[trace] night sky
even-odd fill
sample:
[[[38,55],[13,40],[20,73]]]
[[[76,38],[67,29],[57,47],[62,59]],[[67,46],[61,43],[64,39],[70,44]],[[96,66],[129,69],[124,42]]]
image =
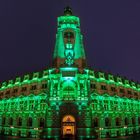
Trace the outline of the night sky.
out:
[[[37,0],[39,1],[33,0],[32,1],[26,0],[16,0],[18,1],[10,0],[1,0],[0,3],[0,81],[8,80],[26,74],[33,72],[40,71],[51,66],[52,60],[53,51],[55,43],[55,36],[57,28],[57,17],[63,14],[64,7],[69,5],[73,10],[74,15],[80,17],[81,23],[81,30],[84,36],[84,43],[86,54],[87,59],[87,63],[90,68],[112,73],[112,74],[124,76],[131,80],[138,81],[140,82],[140,1],[126,0]]]

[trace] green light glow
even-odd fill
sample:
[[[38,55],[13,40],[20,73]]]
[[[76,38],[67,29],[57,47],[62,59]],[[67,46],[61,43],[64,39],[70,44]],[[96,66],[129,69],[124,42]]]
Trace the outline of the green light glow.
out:
[[[54,65],[55,67],[47,69],[41,72],[35,72],[31,74],[27,74],[22,77],[18,77],[13,80],[1,83],[0,90],[0,133],[9,135],[27,137],[32,137],[37,138],[41,137],[46,138],[59,139],[65,136],[64,134],[70,133],[75,135],[79,138],[83,139],[87,138],[91,139],[96,137],[103,138],[108,136],[111,137],[122,136],[140,132],[140,84],[134,82],[119,76],[115,76],[111,74],[107,74],[103,72],[92,70],[85,68],[85,54],[83,44],[83,37],[80,30],[80,21],[78,17],[72,15],[72,12],[70,8],[66,8],[63,16],[58,17],[58,24],[54,54]],[[68,116],[72,116],[72,120],[68,117],[64,123],[64,116]]]

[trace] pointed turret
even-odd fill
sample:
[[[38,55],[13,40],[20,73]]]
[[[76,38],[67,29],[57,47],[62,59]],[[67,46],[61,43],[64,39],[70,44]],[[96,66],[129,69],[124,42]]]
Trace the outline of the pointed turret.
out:
[[[85,62],[85,54],[83,42],[83,37],[80,30],[80,22],[78,17],[74,16],[73,17],[72,11],[70,7],[66,7],[64,10],[64,15],[59,17],[58,18],[58,25],[56,37],[56,41],[54,53],[53,58],[53,63],[55,67],[65,67],[63,66],[73,67],[84,68],[86,63]]]

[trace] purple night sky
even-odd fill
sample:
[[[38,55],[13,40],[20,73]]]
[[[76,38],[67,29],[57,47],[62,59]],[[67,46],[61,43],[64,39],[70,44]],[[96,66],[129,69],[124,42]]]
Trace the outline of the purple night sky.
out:
[[[55,41],[55,37],[57,26],[57,17],[63,14],[64,7],[69,6],[73,9],[74,15],[80,17],[81,23],[81,30],[84,36],[84,44],[86,53],[87,61],[89,67],[107,72],[111,72],[112,74],[124,76],[131,80],[138,81],[140,82],[140,1],[124,0],[55,0],[43,0],[38,1],[34,0],[30,1],[24,0],[25,1],[18,0],[16,1],[12,0],[4,0],[0,2],[0,81],[8,80],[26,74],[37,71],[40,71],[50,66],[52,61],[52,57]]]

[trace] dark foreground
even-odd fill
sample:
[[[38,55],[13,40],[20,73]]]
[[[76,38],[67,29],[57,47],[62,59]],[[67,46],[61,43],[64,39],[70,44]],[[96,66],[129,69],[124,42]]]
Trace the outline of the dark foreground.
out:
[[[140,135],[136,135],[132,136],[128,136],[113,138],[108,138],[98,139],[94,139],[97,140],[126,140],[124,139],[131,140],[140,140]],[[22,138],[10,136],[0,136],[0,140],[52,140],[50,139],[42,139],[28,138]],[[90,139],[85,139],[88,140],[92,140]],[[73,140],[75,139],[70,139]]]

